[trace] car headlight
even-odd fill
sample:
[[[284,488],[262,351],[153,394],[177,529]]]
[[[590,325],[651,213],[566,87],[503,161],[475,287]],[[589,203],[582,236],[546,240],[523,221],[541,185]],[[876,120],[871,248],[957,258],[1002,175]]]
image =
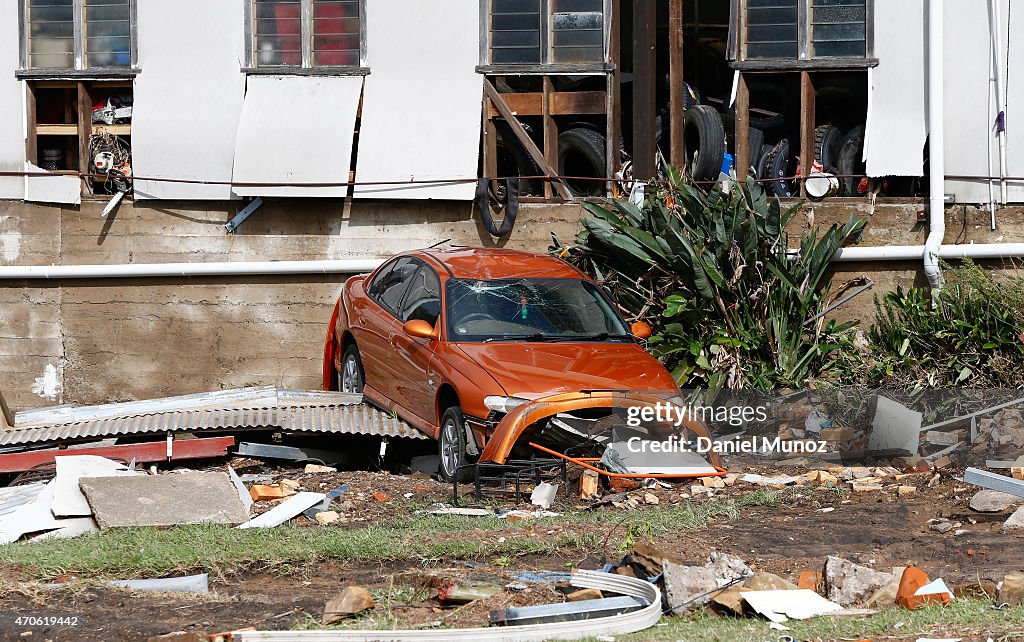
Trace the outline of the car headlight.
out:
[[[517,397],[501,396],[486,396],[484,399],[484,404],[488,409],[499,412],[506,413],[523,404],[529,401],[526,399]]]

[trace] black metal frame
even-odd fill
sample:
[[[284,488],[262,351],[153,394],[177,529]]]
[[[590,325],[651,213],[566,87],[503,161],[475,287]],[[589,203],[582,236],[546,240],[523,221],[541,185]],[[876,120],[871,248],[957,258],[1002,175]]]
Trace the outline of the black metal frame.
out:
[[[542,482],[559,481],[562,488],[568,489],[567,468],[566,461],[559,459],[529,459],[527,460],[508,460],[503,464],[488,462],[469,463],[459,466],[452,478],[453,488],[453,505],[459,505],[459,478],[462,471],[471,470],[473,474],[473,480],[469,483],[473,485],[475,498],[479,500],[486,495],[505,495],[512,494],[516,504],[530,500],[523,487],[528,485],[531,490]],[[512,490],[508,489],[508,484],[512,484]]]

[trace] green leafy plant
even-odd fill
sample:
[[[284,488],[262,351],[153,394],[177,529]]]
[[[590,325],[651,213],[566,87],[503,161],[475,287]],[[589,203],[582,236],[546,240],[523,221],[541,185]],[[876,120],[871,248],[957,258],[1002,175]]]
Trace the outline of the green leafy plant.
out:
[[[845,226],[834,225],[822,232],[815,229],[800,237],[799,246],[791,250],[786,229],[799,206],[784,209],[777,198],[770,198],[756,181],[733,185],[727,193],[719,184],[706,191],[686,182],[675,168],[666,166],[666,182],[649,185],[642,207],[624,200],[614,200],[607,206],[585,202],[584,229],[572,245],[558,250],[609,288],[631,318],[648,320],[656,330],[648,345],[667,365],[680,386],[720,388],[799,386],[828,372],[832,353],[851,340],[849,324],[826,323],[820,318],[830,300],[829,262],[838,248],[860,237],[865,220],[852,217]]]

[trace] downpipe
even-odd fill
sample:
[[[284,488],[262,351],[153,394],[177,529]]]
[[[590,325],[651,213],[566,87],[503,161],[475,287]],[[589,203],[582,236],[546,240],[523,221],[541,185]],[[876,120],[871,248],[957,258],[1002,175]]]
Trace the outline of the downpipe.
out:
[[[945,235],[944,160],[944,84],[943,53],[944,49],[943,32],[944,27],[943,0],[928,0],[928,107],[929,155],[929,233],[924,246],[923,266],[925,275],[933,291],[941,288],[943,280],[939,263],[941,246]]]

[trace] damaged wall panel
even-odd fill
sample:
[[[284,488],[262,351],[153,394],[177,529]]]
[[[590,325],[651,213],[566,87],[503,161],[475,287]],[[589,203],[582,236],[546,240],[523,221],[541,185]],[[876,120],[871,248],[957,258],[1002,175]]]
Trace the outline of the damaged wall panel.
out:
[[[925,95],[925,36],[926,26],[923,0],[887,0],[874,5],[874,48],[879,61],[879,66],[868,71],[869,84],[867,124],[865,131],[866,172],[870,176],[920,176],[924,174],[924,147],[926,138]]]
[[[375,0],[367,14],[368,63],[372,73],[367,78],[360,132],[356,182],[369,182],[472,178],[477,176],[480,141],[482,77],[474,71],[479,59],[479,0],[449,0],[442,11],[430,0]],[[355,186],[356,198],[473,200],[475,189],[474,182],[397,186],[376,185]]]
[[[71,176],[51,173],[29,162],[25,162],[23,169],[26,173],[31,174],[45,173],[50,174],[45,176],[35,175],[24,176],[24,199],[28,201],[46,203],[71,204],[77,205],[81,203],[81,179],[76,175]]]
[[[227,182],[231,180],[235,140],[245,87],[245,78],[241,71],[244,46],[244,15],[242,2],[210,2],[206,0],[178,0],[174,2],[142,2],[138,6],[140,75],[135,79],[132,138],[134,172],[140,176]],[[231,199],[230,185],[206,185],[136,180],[134,196],[138,199]]]
[[[248,82],[235,145],[233,181],[245,183],[346,183],[349,178],[355,121],[363,82],[361,77],[274,76],[250,76]],[[244,196],[345,197],[348,187],[234,186],[234,194]],[[399,146],[388,150],[391,156],[408,153],[408,147]],[[386,36],[385,41],[393,45],[396,40]]]
[[[0,40],[0,66],[7,71],[0,80],[0,172],[19,172],[24,170],[26,160],[24,103],[25,99],[23,83],[15,78],[13,71],[19,67],[19,45],[15,27],[19,19],[18,2],[2,2],[0,6],[0,24],[7,25],[8,36]],[[25,189],[24,181],[20,176],[0,177],[0,199],[20,199],[24,197]]]

